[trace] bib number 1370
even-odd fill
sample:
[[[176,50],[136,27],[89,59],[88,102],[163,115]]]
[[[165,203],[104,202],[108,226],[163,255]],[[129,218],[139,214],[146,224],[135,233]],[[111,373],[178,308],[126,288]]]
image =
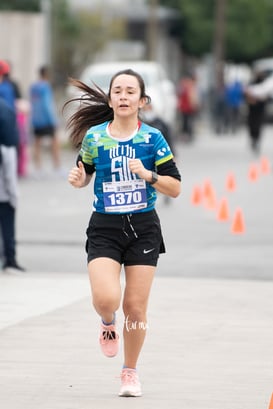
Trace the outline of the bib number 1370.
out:
[[[134,203],[140,203],[142,200],[142,196],[140,191],[134,191],[136,192],[117,193],[110,194],[108,197],[109,197],[112,206],[119,205],[129,204]]]
[[[141,180],[138,180],[133,183],[117,182],[104,183],[104,203],[106,211],[111,211],[126,212],[135,210],[143,208],[147,206],[146,187],[145,181]]]

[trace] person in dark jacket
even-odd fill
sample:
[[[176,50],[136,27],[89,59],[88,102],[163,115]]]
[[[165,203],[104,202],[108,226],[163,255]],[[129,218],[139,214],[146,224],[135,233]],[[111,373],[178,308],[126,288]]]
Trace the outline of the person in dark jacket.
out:
[[[16,257],[16,239],[15,226],[17,199],[17,152],[18,136],[15,113],[4,100],[0,98],[0,222],[2,247],[0,256],[1,260],[1,265],[4,271],[8,273],[21,273],[25,271],[22,267],[18,265]]]
[[[16,123],[16,117],[15,113],[7,104],[1,97],[0,100],[0,112],[1,134],[1,144],[7,146],[13,146],[17,147],[19,138],[18,133],[18,129]],[[15,122],[14,124],[14,120],[15,118]]]
[[[250,141],[250,146],[254,153],[259,153],[260,149],[261,140],[262,134],[262,130],[264,122],[265,109],[267,100],[266,98],[261,99],[256,97],[250,93],[246,90],[246,99],[248,110],[247,117],[247,121],[248,133]],[[254,78],[250,85],[250,86],[261,84],[264,80],[263,74],[257,73]]]

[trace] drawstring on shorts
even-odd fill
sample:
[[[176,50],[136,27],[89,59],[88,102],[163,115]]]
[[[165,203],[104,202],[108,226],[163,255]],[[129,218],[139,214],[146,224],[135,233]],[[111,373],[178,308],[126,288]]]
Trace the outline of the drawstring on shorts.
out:
[[[138,236],[131,222],[131,217],[132,215],[130,214],[125,215],[127,216],[122,215],[123,225],[122,229],[124,234],[128,237],[129,237],[128,232],[127,234],[125,223],[127,218],[128,225],[129,223],[130,228],[133,233],[136,239],[137,237],[138,239]],[[126,216],[126,220],[125,218]]]

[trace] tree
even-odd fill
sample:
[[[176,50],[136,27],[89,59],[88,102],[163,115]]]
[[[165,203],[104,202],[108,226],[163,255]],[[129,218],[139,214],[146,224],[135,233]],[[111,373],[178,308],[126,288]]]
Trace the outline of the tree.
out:
[[[40,0],[23,0],[25,1],[19,0],[1,0],[0,6],[0,10],[5,10],[28,11],[35,12],[40,11]]]
[[[117,18],[106,20],[102,10],[99,9],[91,13],[84,11],[79,12],[75,17],[77,20],[81,28],[76,42],[74,42],[74,48],[70,58],[73,60],[73,66],[70,75],[78,75],[80,72],[86,65],[91,63],[98,52],[103,49],[109,40],[120,39],[125,37],[125,22]]]
[[[273,10],[273,2],[270,0],[227,0],[226,27],[226,58],[238,62],[247,62],[273,51],[273,38],[272,34]],[[181,32],[181,45],[184,51],[191,55],[199,57],[212,51],[214,30],[214,18],[215,0],[161,0],[161,4],[171,7],[177,8],[181,14],[183,24],[183,28]]]
[[[54,82],[58,84],[62,84],[67,81],[67,77],[73,73],[75,69],[73,55],[80,37],[81,29],[80,23],[75,16],[71,14],[66,0],[51,0],[51,62],[54,74]]]
[[[237,61],[243,58],[247,62],[265,55],[269,49],[273,50],[272,35],[272,21],[273,3],[267,0],[259,0],[258,2],[255,0],[229,0],[230,4],[228,11],[228,22],[227,45],[227,55],[234,60]]]

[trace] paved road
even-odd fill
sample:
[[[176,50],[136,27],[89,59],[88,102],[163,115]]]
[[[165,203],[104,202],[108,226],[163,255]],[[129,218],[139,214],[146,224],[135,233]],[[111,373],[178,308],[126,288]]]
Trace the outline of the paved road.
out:
[[[249,164],[260,161],[249,152],[245,134],[220,138],[211,135],[207,128],[200,127],[198,140],[192,145],[179,144],[177,158],[183,177],[183,194],[167,206],[160,197],[158,209],[161,217],[168,253],[162,256],[151,296],[149,311],[149,331],[138,369],[143,386],[144,397],[135,399],[117,398],[122,355],[109,360],[101,355],[98,345],[98,318],[91,308],[83,249],[85,228],[90,212],[91,193],[87,189],[74,190],[62,179],[49,176],[43,181],[28,179],[20,182],[21,195],[18,216],[19,259],[29,270],[23,277],[0,275],[0,407],[8,409],[96,409],[117,408],[226,409],[268,409],[273,389],[273,327],[273,283],[272,174],[259,176],[257,182],[251,182],[248,177]],[[227,222],[217,222],[215,210],[208,210],[204,205],[194,206],[191,202],[192,189],[197,185],[203,185],[205,180],[210,180],[218,198],[227,197],[231,219]],[[244,211],[245,233],[235,235],[231,233],[232,218],[237,206]],[[272,127],[266,130],[262,153],[273,161]],[[225,190],[226,175],[232,171],[235,175],[236,189],[233,193]],[[63,155],[64,166],[70,167],[74,154],[67,150]],[[117,317],[121,328],[122,315],[120,310]]]
[[[272,183],[272,174],[265,176],[259,176],[257,182],[250,182],[248,176],[249,167],[253,163],[260,166],[260,158],[256,158],[249,150],[245,131],[235,136],[218,137],[211,135],[209,128],[200,126],[198,139],[194,145],[179,144],[177,148],[177,160],[183,177],[183,192],[179,198],[172,201],[167,207],[160,196],[158,203],[158,210],[160,214],[168,253],[161,257],[158,275],[184,277],[213,277],[273,279],[273,260],[272,253],[273,233],[272,210],[273,206]],[[49,177],[42,181],[30,179],[21,182],[21,195],[18,216],[19,259],[30,271],[41,272],[85,272],[85,255],[83,250],[85,238],[85,231],[90,214],[92,195],[90,188],[75,190],[63,179]],[[216,220],[216,211],[207,210],[204,206],[192,206],[191,201],[192,190],[196,186],[203,187],[205,180],[210,181],[216,193],[218,203],[223,197],[227,198],[230,216],[230,221],[221,223]],[[237,207],[242,208],[245,225],[245,233],[237,236],[230,233],[231,226]],[[261,152],[273,162],[273,127],[267,127]],[[225,187],[227,175],[231,172],[235,175],[236,187],[235,192],[227,192]],[[74,162],[75,154],[69,150],[63,153],[64,167],[69,169]]]

